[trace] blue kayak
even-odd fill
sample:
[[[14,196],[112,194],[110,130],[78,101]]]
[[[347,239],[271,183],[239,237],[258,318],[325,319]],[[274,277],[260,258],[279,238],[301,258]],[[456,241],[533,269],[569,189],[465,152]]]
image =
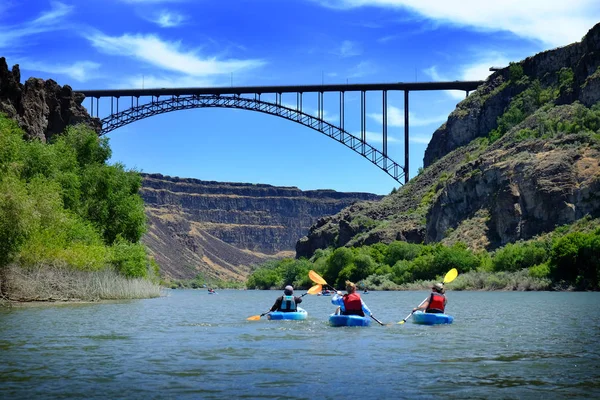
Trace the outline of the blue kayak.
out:
[[[293,312],[283,312],[279,311],[271,312],[266,315],[269,320],[305,320],[307,317],[307,311],[299,307],[298,306],[297,311]]]
[[[364,317],[356,315],[347,315],[331,314],[329,318],[329,322],[331,326],[335,327],[346,326],[370,326],[370,318],[366,316]]]
[[[413,313],[412,318],[413,323],[417,324],[426,325],[449,324],[453,322],[454,317],[449,315],[445,314],[425,313],[421,311],[417,311]]]

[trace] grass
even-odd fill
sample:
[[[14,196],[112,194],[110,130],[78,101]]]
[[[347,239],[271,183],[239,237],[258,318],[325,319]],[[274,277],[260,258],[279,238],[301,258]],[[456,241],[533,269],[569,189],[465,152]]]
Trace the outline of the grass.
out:
[[[41,265],[25,268],[14,265],[9,265],[4,275],[10,296],[7,300],[16,301],[90,301],[151,298],[161,296],[161,288],[158,284],[146,279],[138,278],[126,278],[111,269],[105,269],[97,271],[80,271],[60,265]]]

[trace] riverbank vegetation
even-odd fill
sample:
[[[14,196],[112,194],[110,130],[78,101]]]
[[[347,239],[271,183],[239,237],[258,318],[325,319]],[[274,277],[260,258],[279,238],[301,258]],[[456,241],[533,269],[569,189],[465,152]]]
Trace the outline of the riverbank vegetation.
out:
[[[450,246],[439,244],[415,244],[398,241],[387,244],[379,243],[362,247],[319,250],[309,259],[286,259],[263,264],[253,271],[247,282],[247,287],[260,289],[279,288],[290,283],[299,288],[306,288],[312,285],[308,277],[308,271],[312,269],[319,273],[328,282],[338,288],[343,287],[346,279],[359,283],[359,287],[374,290],[417,290],[429,288],[432,282],[441,280],[445,273],[454,267],[461,273],[448,287],[454,290],[600,290],[600,219],[584,218],[574,224],[560,227],[549,234],[529,240],[509,244],[490,252],[485,251],[473,252],[460,242]]]
[[[0,297],[17,301],[67,299],[90,300],[124,298],[154,297],[159,295],[158,268],[139,241],[146,228],[143,202],[138,193],[142,180],[137,172],[128,170],[121,164],[108,165],[111,152],[106,138],[100,138],[91,130],[83,126],[69,127],[64,134],[54,138],[48,143],[23,140],[23,133],[14,121],[0,115]]]

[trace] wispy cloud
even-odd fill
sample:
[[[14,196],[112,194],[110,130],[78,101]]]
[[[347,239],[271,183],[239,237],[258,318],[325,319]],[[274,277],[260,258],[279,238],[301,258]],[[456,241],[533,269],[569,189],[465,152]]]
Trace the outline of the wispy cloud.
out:
[[[498,67],[504,67],[508,65],[511,60],[506,56],[500,53],[494,52],[489,52],[487,53],[479,53],[479,56],[470,63],[462,65],[459,72],[451,77],[445,75],[439,72],[436,66],[432,66],[422,71],[433,80],[436,81],[446,81],[455,80],[457,75],[460,80],[472,81],[477,80],[485,80],[492,72],[488,69],[493,66]],[[446,91],[450,96],[456,99],[463,100],[465,95],[463,91]]]
[[[426,126],[443,123],[447,119],[447,115],[442,115],[426,118],[421,117],[409,111],[409,126]],[[404,127],[404,111],[399,108],[390,105],[387,110],[387,122],[388,126],[397,127]],[[383,124],[383,113],[368,113],[367,116],[380,124]]]
[[[361,78],[376,73],[378,69],[372,62],[368,61],[363,61],[358,64],[349,70],[347,74],[347,78]]]
[[[373,143],[383,143],[383,136],[382,132],[367,131],[365,132],[366,136],[366,139],[369,144],[373,145]],[[387,141],[389,143],[401,143],[401,140],[398,139],[388,134]],[[362,132],[358,131],[356,132],[352,132],[352,136],[353,135],[357,137],[360,138]]]
[[[72,79],[80,82],[84,82],[97,77],[97,71],[100,67],[100,64],[88,61],[82,61],[76,62],[70,65],[60,64],[49,64],[31,61],[27,61],[22,64],[26,65],[28,70],[38,71],[53,74],[65,75]]]
[[[0,48],[10,47],[14,47],[16,43],[21,43],[22,39],[39,34],[64,28],[63,22],[66,16],[72,12],[73,7],[60,2],[51,2],[51,9],[42,13],[36,18],[23,24],[16,26],[0,26]]]
[[[220,60],[213,56],[209,57],[204,57],[191,50],[185,50],[180,41],[174,42],[165,41],[154,35],[133,35],[125,34],[121,36],[109,36],[102,33],[95,33],[87,37],[93,46],[104,53],[132,58],[143,61],[149,64],[162,69],[196,77],[202,76],[226,74],[263,66],[266,62],[259,59],[249,59],[245,60],[233,59]]]
[[[217,86],[220,84],[209,78],[204,78],[185,75],[162,75],[158,76],[152,75],[139,75],[126,77],[118,81],[114,86],[116,88],[176,88],[199,87],[208,87]]]
[[[509,31],[521,37],[533,39],[554,47],[568,44],[577,41],[594,25],[600,20],[600,5],[597,0],[572,0],[568,1],[524,0],[486,1],[476,0],[431,0],[427,1],[409,0],[311,0],[326,7],[342,9],[370,6],[403,10],[408,10],[418,15],[446,23],[471,27],[482,30],[491,31]]]
[[[332,50],[331,53],[337,55],[341,57],[347,57],[358,56],[362,54],[362,50],[359,45],[355,42],[347,40],[344,40],[341,45],[337,48]]]
[[[120,0],[125,3],[136,4],[150,4],[169,3],[174,3],[183,2],[186,0]]]
[[[163,10],[146,19],[164,28],[170,28],[179,26],[187,19],[183,15],[173,12],[167,10]]]

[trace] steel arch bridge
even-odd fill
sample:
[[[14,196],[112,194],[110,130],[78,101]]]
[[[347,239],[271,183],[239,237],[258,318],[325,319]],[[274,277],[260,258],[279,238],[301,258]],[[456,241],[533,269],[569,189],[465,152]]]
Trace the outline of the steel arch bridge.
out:
[[[110,115],[101,119],[102,127],[99,134],[103,135],[133,122],[153,116],[174,111],[201,108],[218,108],[241,109],[272,115],[304,125],[329,137],[344,145],[368,160],[401,184],[404,176],[404,184],[409,180],[409,158],[408,154],[409,130],[408,95],[410,91],[437,90],[463,90],[467,92],[474,90],[483,82],[479,81],[455,82],[444,82],[332,85],[242,87],[151,89],[91,90],[78,91],[91,99],[90,114],[94,115],[94,97],[96,101],[96,116],[98,116],[100,99],[110,97]],[[404,90],[404,141],[405,159],[403,167],[388,156],[387,97],[390,90]],[[367,142],[366,131],[366,91],[379,91],[382,95],[382,146],[381,151]],[[351,134],[344,128],[345,92],[361,91],[360,112],[361,122],[360,137]],[[324,92],[339,92],[339,124],[336,125],[324,119]],[[304,93],[316,93],[318,97],[317,117],[303,111],[303,97]],[[282,104],[282,93],[296,93],[296,107]],[[119,101],[120,97],[130,97],[130,107],[119,112]],[[261,100],[261,94],[275,94],[275,102]],[[151,97],[151,101],[140,104],[140,98]]]

